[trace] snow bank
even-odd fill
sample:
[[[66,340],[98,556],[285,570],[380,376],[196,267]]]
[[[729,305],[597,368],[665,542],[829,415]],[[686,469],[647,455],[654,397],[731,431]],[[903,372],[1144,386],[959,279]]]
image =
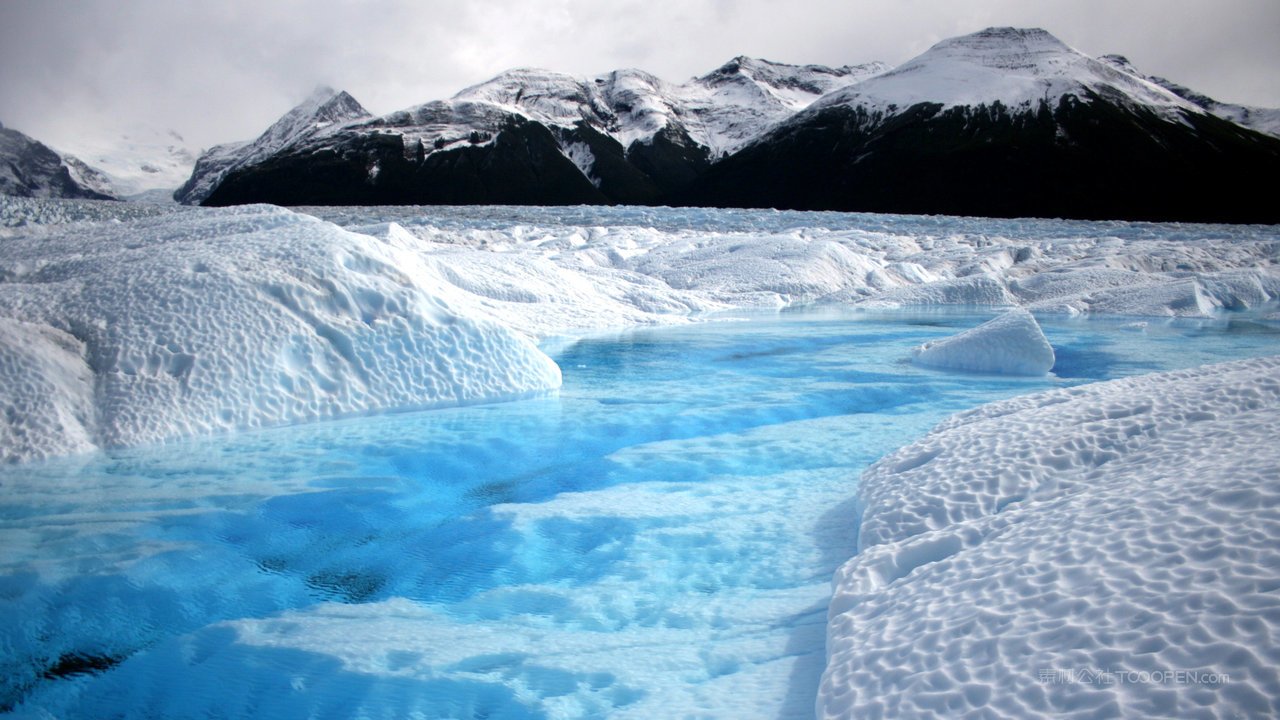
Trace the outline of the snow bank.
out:
[[[1053,349],[1033,316],[1027,310],[1015,309],[980,325],[945,339],[929,342],[913,349],[913,361],[919,365],[939,369],[1018,375],[1043,375],[1053,367],[1055,360]]]
[[[685,321],[695,314],[727,309],[728,305],[691,293],[681,292],[650,276],[614,267],[591,252],[558,252],[523,246],[510,247],[503,239],[476,247],[450,242],[456,238],[428,231],[420,238],[394,222],[361,229],[421,258],[434,277],[433,290],[462,313],[489,318],[533,339],[599,329]]]
[[[671,322],[698,311],[739,307],[778,308],[806,304],[833,304],[883,308],[943,305],[1020,306],[1037,313],[1116,314],[1162,317],[1211,317],[1223,311],[1250,309],[1280,301],[1280,240],[1275,227],[1132,223],[1099,223],[689,209],[586,208],[368,209],[313,209],[315,213],[383,237],[392,218],[408,235],[431,243],[419,248],[446,264],[542,267],[535,273],[513,271],[503,281],[516,295],[536,286],[554,320],[512,308],[520,328],[538,336],[636,322]]]
[[[817,707],[819,717],[893,717],[993,712],[1006,716],[1274,717],[1280,710],[1280,680],[1274,665],[1280,650],[1280,600],[1274,594],[1280,551],[1280,447],[1270,440],[1280,431],[1280,356],[1113,381],[1011,399],[955,415],[922,439],[880,460],[862,476],[860,553],[838,570],[829,614],[828,659]]]
[[[127,223],[74,224],[61,231],[8,237],[0,272],[0,350],[0,383],[5,412],[0,414],[0,459],[13,461],[99,446],[129,445],[234,428],[249,428],[380,410],[509,398],[554,389],[561,382],[558,368],[527,339],[502,326],[454,311],[435,291],[436,276],[418,255],[312,218],[271,206],[250,207],[142,219]],[[55,400],[49,408],[36,401],[45,394]]]

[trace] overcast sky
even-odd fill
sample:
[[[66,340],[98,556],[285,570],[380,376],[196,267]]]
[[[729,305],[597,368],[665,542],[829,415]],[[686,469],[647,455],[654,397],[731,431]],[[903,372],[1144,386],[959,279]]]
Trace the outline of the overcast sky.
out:
[[[145,0],[0,0],[0,121],[56,146],[104,127],[125,129],[141,121],[176,130],[197,146],[253,137],[320,83],[347,90],[376,115],[444,97],[511,67],[532,65],[586,76],[624,67],[640,67],[674,83],[705,73],[740,53],[788,63],[850,64],[878,60],[897,65],[942,39],[994,25],[1041,26],[1086,54],[1124,53],[1144,73],[1164,76],[1224,101],[1280,107],[1280,0],[682,0]]]

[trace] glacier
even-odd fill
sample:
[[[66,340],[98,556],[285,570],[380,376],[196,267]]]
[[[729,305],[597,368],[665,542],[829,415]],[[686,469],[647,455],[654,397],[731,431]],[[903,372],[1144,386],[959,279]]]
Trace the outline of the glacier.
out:
[[[991,711],[1022,716],[1123,712],[1184,717],[1275,713],[1273,572],[1278,463],[1267,442],[1280,429],[1276,357],[1194,366],[1276,351],[1280,240],[1276,227],[623,207],[200,208],[0,197],[0,404],[0,541],[7,550],[0,591],[6,710],[63,715],[90,712],[291,716],[301,713],[652,717],[667,712],[809,716],[846,717]],[[994,317],[965,360],[995,349],[988,374],[938,372],[913,361],[913,347],[944,347]]]
[[[90,386],[61,386],[69,404],[93,404],[85,423],[22,428],[24,442],[3,448],[7,461],[50,456],[71,448],[108,447],[377,411],[513,397],[554,389],[558,371],[533,344],[551,338],[635,325],[685,323],[717,313],[821,305],[873,308],[936,306],[1019,307],[1035,313],[1207,318],[1224,311],[1266,307],[1280,298],[1277,239],[1265,226],[936,219],[923,217],[632,208],[397,208],[377,209],[245,207],[225,210],[6,198],[0,208],[6,252],[0,262],[0,316],[37,329],[10,332],[10,338],[59,333],[76,342],[47,344],[49,375],[93,373]],[[12,396],[10,416],[31,420],[20,397]]]

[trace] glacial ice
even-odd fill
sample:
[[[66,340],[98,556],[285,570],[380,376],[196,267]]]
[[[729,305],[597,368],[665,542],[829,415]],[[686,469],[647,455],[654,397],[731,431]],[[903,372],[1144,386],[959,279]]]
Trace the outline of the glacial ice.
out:
[[[1276,715],[1274,567],[1280,459],[1269,440],[1280,430],[1280,359],[1255,360],[1014,398],[957,415],[867,470],[854,507],[852,473],[908,435],[916,435],[950,408],[1082,378],[1082,343],[1065,339],[1078,314],[1123,314],[1124,373],[1176,356],[1184,364],[1272,347],[1280,287],[1276,228],[634,208],[174,208],[0,199],[0,444],[11,460],[373,411],[516,397],[556,387],[560,372],[532,343],[568,334],[565,368],[602,377],[651,358],[599,365],[584,332],[688,320],[748,308],[927,306],[898,327],[703,348],[697,362],[608,394],[558,399],[548,407],[472,408],[235,435],[257,454],[192,443],[82,459],[108,464],[86,501],[77,457],[66,482],[44,482],[60,463],[23,465],[6,477],[7,616],[5,669],[19,712],[209,715],[379,714],[656,717],[676,707],[729,718],[812,704],[826,631],[830,652],[818,707],[824,716],[962,714]],[[995,327],[1037,314],[1058,345],[1056,378],[961,377],[902,364],[911,347],[935,335],[942,304],[1005,310]],[[1257,344],[1171,346],[1201,319],[1240,310]],[[1038,345],[1027,323],[995,335],[998,362]],[[860,553],[840,569],[825,629],[827,576],[852,550],[856,530]],[[637,353],[684,353],[693,345],[636,342]],[[111,665],[101,672],[63,673],[63,662]],[[702,343],[729,325],[686,329]],[[495,434],[452,445],[481,426]],[[754,374],[733,375],[744,356]]]
[[[38,440],[29,427],[23,451],[2,450],[8,460],[40,457],[88,447],[149,442],[170,437],[383,410],[511,397],[556,386],[556,369],[530,344],[553,337],[636,325],[684,322],[721,311],[825,304],[874,308],[943,305],[1019,306],[1036,312],[1205,318],[1223,311],[1264,307],[1280,298],[1276,233],[1266,227],[1008,220],[691,209],[611,208],[316,208],[304,211],[347,227],[346,231],[299,212],[262,207],[226,211],[78,201],[57,202],[4,198],[0,205],[0,317],[58,330],[83,343],[92,378],[89,388],[61,387],[71,405],[93,399],[92,429],[67,426],[66,436]],[[48,355],[52,368],[66,359]]]
[[[1280,448],[1271,440],[1280,429],[1280,358],[1275,356],[1080,386],[1000,401],[952,417],[921,439],[881,459],[864,473],[858,496],[863,509],[858,554],[838,571],[829,613],[827,666],[818,703],[818,717],[961,715],[992,710],[1007,716],[1265,717],[1277,713],[1280,682],[1274,668],[1277,631],[1275,568],[1280,567]]]
[[[1042,375],[1052,369],[1055,359],[1053,349],[1031,313],[1022,309],[1014,309],[980,325],[950,337],[926,343],[913,349],[913,361],[919,365],[939,369],[1018,375]]]
[[[221,211],[165,215],[126,223],[77,223],[59,231],[6,238],[0,268],[0,364],[5,408],[0,459],[14,461],[97,447],[132,445],[215,431],[284,424],[367,412],[518,397],[557,388],[560,370],[527,339],[498,324],[455,312],[433,291],[434,276],[418,256],[306,216],[265,205]]]

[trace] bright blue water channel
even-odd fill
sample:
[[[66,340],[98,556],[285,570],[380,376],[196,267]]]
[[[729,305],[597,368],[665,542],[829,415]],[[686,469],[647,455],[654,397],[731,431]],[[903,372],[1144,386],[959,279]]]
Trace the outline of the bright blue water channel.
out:
[[[598,337],[547,346],[565,373],[558,396],[521,402],[362,418],[0,469],[0,705],[20,715],[70,717],[809,717],[821,669],[830,575],[857,548],[854,497],[859,471],[879,456],[919,436],[946,415],[990,400],[1072,383],[1280,352],[1280,329],[1252,321],[1130,324],[1122,320],[1043,319],[1059,358],[1054,378],[1018,379],[927,371],[905,363],[910,347],[975,324],[982,317],[961,313],[885,314],[828,311],[764,316]]]

